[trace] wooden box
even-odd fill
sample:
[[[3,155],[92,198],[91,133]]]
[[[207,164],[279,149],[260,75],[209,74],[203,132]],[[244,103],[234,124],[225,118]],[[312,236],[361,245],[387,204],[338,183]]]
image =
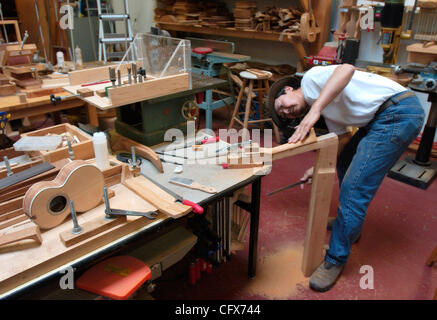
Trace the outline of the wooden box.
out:
[[[76,160],[79,159],[85,160],[95,157],[94,152],[92,137],[75,126],[67,123],[62,124],[34,131],[21,135],[24,136],[44,136],[48,134],[62,134],[68,132],[73,136],[76,136],[80,142],[72,145],[72,148],[74,152],[74,156]],[[41,156],[47,162],[52,162],[69,157],[68,147],[59,147],[58,149],[49,151],[38,151],[30,152],[34,156]]]
[[[416,43],[411,45],[407,46],[408,56],[408,63],[417,63],[427,65],[432,62],[437,60],[437,44],[432,43],[430,44]]]

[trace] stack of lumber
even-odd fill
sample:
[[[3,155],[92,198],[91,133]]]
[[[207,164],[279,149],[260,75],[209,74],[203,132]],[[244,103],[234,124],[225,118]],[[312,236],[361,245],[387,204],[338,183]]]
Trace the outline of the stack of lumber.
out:
[[[255,27],[254,27],[256,31],[280,31],[299,32],[300,28],[300,18],[302,14],[299,10],[292,8],[283,8],[269,7],[264,11],[260,11],[256,12],[254,20]]]
[[[250,1],[239,1],[235,3],[234,13],[233,11],[235,22],[235,27],[238,29],[253,29],[254,25],[253,24],[253,20],[256,10],[256,2]]]
[[[161,6],[155,10],[155,21],[166,23],[178,23],[192,25],[200,25],[210,27],[228,27],[233,26],[233,22],[224,2],[215,2],[211,1],[201,2],[188,0],[178,1],[164,1],[160,0]]]

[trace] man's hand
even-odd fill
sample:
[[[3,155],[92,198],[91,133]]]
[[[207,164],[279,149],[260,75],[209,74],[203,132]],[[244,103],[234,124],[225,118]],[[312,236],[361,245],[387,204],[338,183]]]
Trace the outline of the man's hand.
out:
[[[312,179],[314,168],[315,167],[312,167],[305,171],[305,172],[303,176],[303,177],[299,180],[304,181],[308,179]]]
[[[295,143],[304,139],[308,134],[310,130],[320,118],[320,112],[315,109],[311,109],[298,126],[296,126],[294,134],[289,138],[288,143]]]
[[[300,180],[301,181],[307,181],[308,184],[310,184],[312,183],[312,179],[314,167],[312,167],[305,171],[305,172],[303,176]],[[304,189],[304,184],[301,184],[300,187],[302,189]]]

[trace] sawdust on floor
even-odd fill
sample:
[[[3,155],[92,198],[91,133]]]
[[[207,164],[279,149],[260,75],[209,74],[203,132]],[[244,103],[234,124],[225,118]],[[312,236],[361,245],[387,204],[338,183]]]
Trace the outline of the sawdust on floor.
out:
[[[308,288],[309,278],[304,277],[301,268],[303,249],[303,245],[294,243],[278,249],[278,251],[260,258],[257,265],[257,273],[255,277],[244,290],[245,294],[262,296],[268,299],[281,299],[279,300],[291,299],[296,296],[299,292]]]

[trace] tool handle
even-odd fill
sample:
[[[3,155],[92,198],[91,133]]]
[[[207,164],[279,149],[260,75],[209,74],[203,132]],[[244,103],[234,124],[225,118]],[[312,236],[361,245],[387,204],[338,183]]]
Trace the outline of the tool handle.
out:
[[[212,187],[205,186],[200,184],[196,182],[193,182],[190,187],[193,189],[198,189],[196,190],[205,191],[203,192],[214,194],[218,192]]]
[[[215,143],[219,141],[219,137],[215,137],[217,138],[211,138],[202,140],[201,143],[202,144],[204,144]]]
[[[201,206],[196,203],[192,202],[188,200],[184,200],[183,199],[182,204],[193,207],[192,208],[194,213],[199,214],[203,214],[204,210]]]

